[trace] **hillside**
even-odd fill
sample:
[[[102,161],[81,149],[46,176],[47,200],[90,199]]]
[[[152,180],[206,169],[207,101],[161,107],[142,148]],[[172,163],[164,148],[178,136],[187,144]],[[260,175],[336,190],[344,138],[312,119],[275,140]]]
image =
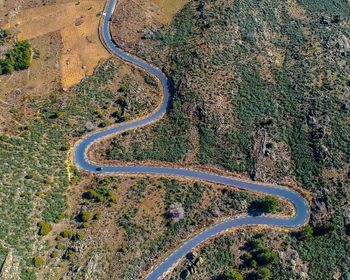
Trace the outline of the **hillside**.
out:
[[[346,0],[214,0],[120,0],[110,21],[112,38],[120,47],[162,69],[169,78],[172,95],[167,114],[155,123],[94,144],[87,154],[89,158],[103,164],[132,165],[136,164],[189,167],[247,180],[285,185],[301,193],[310,204],[312,214],[308,224],[295,230],[257,226],[230,230],[203,243],[181,261],[164,279],[281,279],[350,279],[350,265],[350,3]],[[187,178],[138,175],[93,174],[79,169],[72,156],[77,143],[89,134],[116,124],[140,118],[154,111],[161,99],[162,90],[156,78],[132,65],[112,56],[100,42],[98,26],[103,18],[103,0],[0,0],[0,59],[4,59],[18,41],[28,40],[30,51],[24,52],[31,65],[0,75],[0,279],[141,279],[172,252],[201,231],[230,218],[245,215],[279,218],[295,214],[293,206],[283,199],[212,183],[192,181]]]
[[[162,68],[174,82],[174,96],[167,118],[154,126],[136,131],[109,141],[99,157],[105,160],[170,161],[179,166],[206,165],[210,168],[227,170],[248,176],[255,180],[293,184],[310,191],[313,197],[311,225],[317,237],[302,243],[289,241],[309,264],[309,271],[311,279],[330,279],[340,271],[344,275],[349,260],[344,250],[349,246],[347,233],[349,226],[349,165],[350,161],[349,138],[349,94],[350,90],[348,57],[350,48],[349,7],[346,1],[284,1],[192,1],[179,12],[171,25],[158,28],[146,25],[140,40],[128,44],[128,50]],[[331,234],[325,229],[329,223],[335,225],[336,230]],[[306,248],[315,248],[319,254],[311,256]],[[126,35],[123,39],[123,45],[129,39]],[[323,250],[317,249],[322,244]]]

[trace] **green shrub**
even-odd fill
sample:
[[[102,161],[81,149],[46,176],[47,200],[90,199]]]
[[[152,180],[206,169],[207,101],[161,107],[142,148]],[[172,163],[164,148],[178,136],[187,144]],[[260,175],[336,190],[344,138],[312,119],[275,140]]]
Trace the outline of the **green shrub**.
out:
[[[128,247],[124,244],[123,243],[120,249],[120,253],[121,251],[124,255],[125,254],[128,252]]]
[[[302,234],[302,238],[305,239],[312,239],[314,236],[313,228],[308,224],[309,225],[306,225],[304,230]]]
[[[64,213],[62,213],[58,215],[55,220],[55,223],[59,223],[64,217]]]
[[[70,249],[68,249],[63,256],[63,259],[70,261],[71,261],[73,260],[75,256],[74,252]]]
[[[38,223],[39,231],[39,235],[44,236],[46,235],[51,231],[52,227],[50,224],[43,220]]]
[[[60,235],[59,235],[55,238],[56,241],[60,241],[64,238]]]
[[[10,33],[7,29],[0,29],[0,45],[4,44],[7,41],[11,34]]]
[[[81,231],[78,231],[75,236],[76,240],[81,240],[85,237],[85,233]]]
[[[33,265],[37,268],[39,268],[43,266],[44,262],[45,261],[41,258],[43,257],[37,256],[33,258]]]
[[[65,246],[61,243],[57,243],[55,247],[57,250],[64,250],[65,248]]]
[[[266,267],[265,267],[258,269],[258,279],[261,280],[270,280],[272,277],[272,273],[270,269]]]
[[[55,258],[59,257],[59,253],[55,251],[56,252],[52,252],[50,256],[52,257],[50,258]]]
[[[153,77],[146,75],[144,75],[144,79],[145,83],[146,83],[152,86],[153,87],[157,87],[157,82]]]
[[[12,73],[15,69],[13,61],[11,59],[5,58],[7,59],[0,59],[0,74],[3,74]]]
[[[70,149],[70,145],[71,144],[67,143],[61,147],[60,150],[63,151],[68,151]]]
[[[41,197],[45,195],[45,192],[39,191],[35,193],[36,196]]]
[[[231,268],[225,273],[224,278],[226,280],[242,280],[244,279],[242,275],[238,270]]]
[[[92,215],[90,211],[84,211],[81,213],[81,217],[83,222],[87,222],[90,221]]]
[[[87,222],[83,222],[82,224],[82,228],[87,228],[91,225]]]
[[[95,220],[99,220],[101,217],[101,212],[98,212],[94,214],[93,219]]]
[[[60,234],[63,238],[71,238],[73,236],[74,232],[71,230],[65,229],[67,230],[63,230]]]

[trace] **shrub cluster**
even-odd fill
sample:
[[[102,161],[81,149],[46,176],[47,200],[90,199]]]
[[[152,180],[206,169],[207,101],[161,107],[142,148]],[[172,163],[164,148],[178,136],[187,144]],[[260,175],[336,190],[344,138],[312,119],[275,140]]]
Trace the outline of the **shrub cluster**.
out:
[[[257,273],[253,273],[257,279],[268,280],[272,278],[271,268],[279,263],[279,258],[277,253],[271,252],[271,250],[264,245],[262,237],[258,235],[257,237],[253,238],[246,243],[246,248],[248,252],[243,256],[244,260],[245,266],[250,269],[258,269]]]
[[[92,200],[96,202],[104,202],[108,204],[108,205],[112,205],[112,204],[117,202],[117,198],[116,197],[111,190],[107,190],[106,188],[100,187],[96,187],[98,188],[93,188],[89,189],[86,193],[84,193],[83,197],[87,199]]]
[[[31,58],[31,47],[29,42],[27,41],[23,41],[16,43],[14,47],[8,51],[7,52],[4,59],[0,59],[0,74],[4,74],[11,73],[16,70],[21,70],[26,69],[30,66]]]
[[[275,213],[279,211],[280,207],[277,199],[273,197],[269,196],[259,199],[252,201],[248,209],[249,212],[252,213]]]

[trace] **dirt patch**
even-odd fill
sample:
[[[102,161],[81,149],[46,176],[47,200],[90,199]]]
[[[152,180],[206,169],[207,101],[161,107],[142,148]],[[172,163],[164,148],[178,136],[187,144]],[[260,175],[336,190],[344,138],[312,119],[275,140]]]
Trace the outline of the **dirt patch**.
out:
[[[87,75],[91,75],[100,60],[109,57],[109,55],[100,42],[98,35],[98,27],[100,19],[100,15],[104,6],[104,0],[73,2],[44,6],[22,10],[16,16],[9,20],[5,27],[14,30],[19,40],[30,40],[55,31],[60,32],[63,43],[63,49],[60,59],[60,71],[62,79],[62,87],[66,89],[77,83]]]

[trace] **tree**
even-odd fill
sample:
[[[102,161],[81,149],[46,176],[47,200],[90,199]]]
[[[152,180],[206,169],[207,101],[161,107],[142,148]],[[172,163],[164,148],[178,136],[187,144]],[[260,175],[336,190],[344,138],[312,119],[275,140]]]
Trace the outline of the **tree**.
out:
[[[231,268],[224,274],[224,279],[227,280],[242,280],[244,279],[241,273],[238,270]]]
[[[119,91],[121,92],[125,92],[129,90],[129,85],[127,81],[123,81],[120,86]]]
[[[91,189],[89,189],[84,195],[85,198],[93,200],[97,200],[99,195],[96,191],[97,190]]]
[[[267,249],[263,251],[256,256],[256,260],[259,265],[276,264],[278,263],[279,259],[277,254],[272,252],[268,249]]]

